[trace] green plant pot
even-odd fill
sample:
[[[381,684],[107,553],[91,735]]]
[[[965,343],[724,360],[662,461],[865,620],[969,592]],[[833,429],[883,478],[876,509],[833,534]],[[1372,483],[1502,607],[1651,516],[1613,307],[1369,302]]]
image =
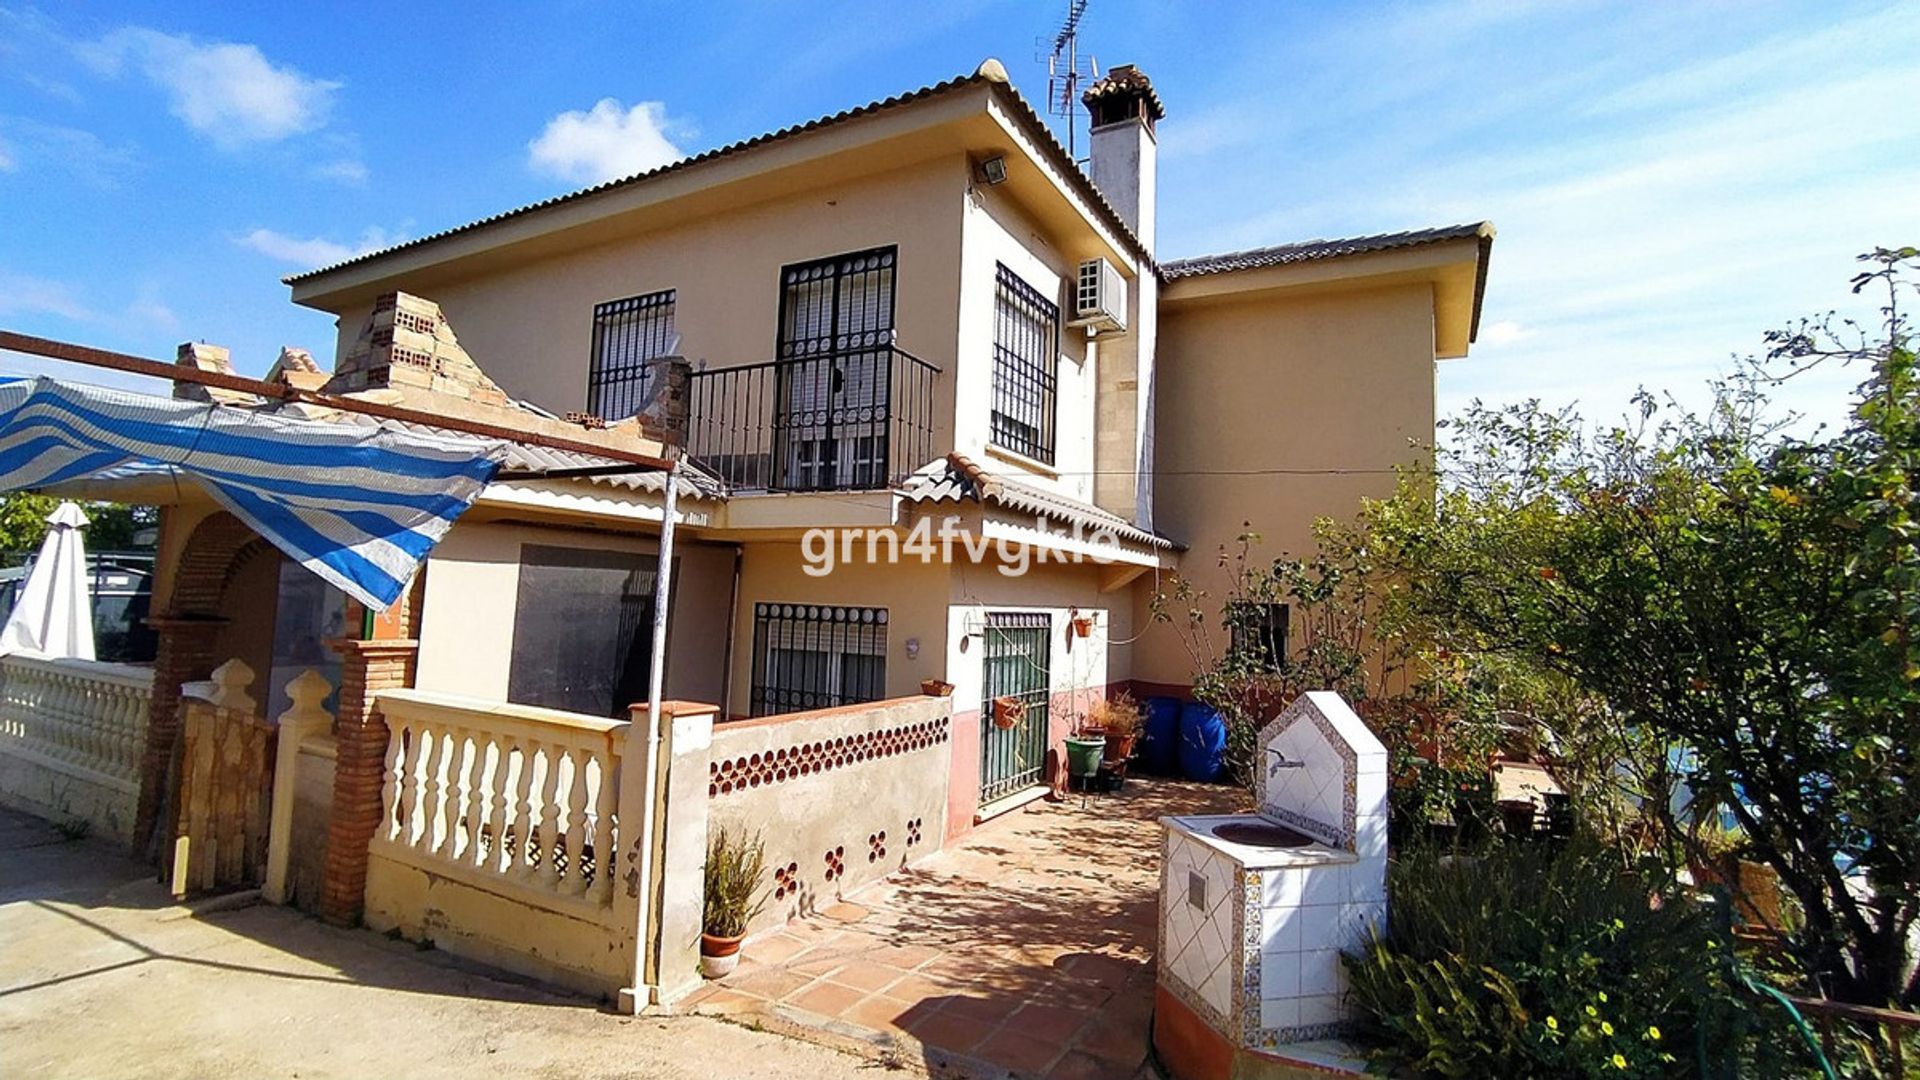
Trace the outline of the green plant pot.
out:
[[[1066,740],[1070,776],[1083,778],[1097,775],[1103,757],[1106,744],[1104,736],[1100,737],[1071,737]]]

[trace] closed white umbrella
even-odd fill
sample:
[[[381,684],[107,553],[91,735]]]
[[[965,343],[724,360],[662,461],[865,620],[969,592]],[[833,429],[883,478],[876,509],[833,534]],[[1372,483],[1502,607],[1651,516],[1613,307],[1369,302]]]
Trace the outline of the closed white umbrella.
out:
[[[49,517],[49,527],[38,558],[25,581],[12,612],[0,634],[0,655],[27,653],[56,658],[95,660],[92,612],[88,586],[88,567],[82,530],[89,520],[76,504],[67,500]]]

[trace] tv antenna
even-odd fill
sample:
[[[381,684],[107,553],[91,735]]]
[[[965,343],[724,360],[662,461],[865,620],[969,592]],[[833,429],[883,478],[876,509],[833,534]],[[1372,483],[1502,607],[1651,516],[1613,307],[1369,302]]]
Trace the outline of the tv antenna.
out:
[[[1046,58],[1049,74],[1048,111],[1053,115],[1065,118],[1070,156],[1076,154],[1077,115],[1080,108],[1079,89],[1082,81],[1098,78],[1098,64],[1090,53],[1083,64],[1078,51],[1080,24],[1090,0],[1068,0],[1066,17],[1052,39]],[[1048,49],[1048,43],[1042,40],[1041,46]]]

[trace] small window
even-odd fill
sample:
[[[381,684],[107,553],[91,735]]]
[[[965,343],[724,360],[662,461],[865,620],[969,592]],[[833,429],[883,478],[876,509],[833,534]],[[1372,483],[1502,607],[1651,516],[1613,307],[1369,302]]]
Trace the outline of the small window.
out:
[[[1059,348],[1058,307],[1002,264],[997,269],[991,439],[996,445],[1050,465],[1054,461],[1055,401]]]
[[[598,716],[624,716],[631,703],[645,699],[650,668],[657,559],[647,555],[530,545],[522,546],[507,695],[511,702]]]
[[[755,637],[750,708],[754,716],[818,709],[878,700],[885,696],[888,613],[887,609],[761,602],[755,606]]]
[[[1236,655],[1249,656],[1267,671],[1279,671],[1286,662],[1288,654],[1289,605],[1282,603],[1262,603],[1239,601],[1231,604],[1228,611],[1230,647]]]
[[[634,415],[646,402],[647,361],[670,354],[676,346],[675,326],[675,291],[668,290],[595,305],[587,408],[592,414],[611,421],[624,420]]]

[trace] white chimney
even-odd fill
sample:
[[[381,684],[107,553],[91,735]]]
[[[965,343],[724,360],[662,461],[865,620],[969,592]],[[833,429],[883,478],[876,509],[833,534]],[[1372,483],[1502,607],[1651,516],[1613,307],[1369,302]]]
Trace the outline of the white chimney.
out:
[[[1121,65],[1093,83],[1081,97],[1091,116],[1090,177],[1149,253],[1155,249],[1157,149],[1155,126],[1165,112],[1148,77],[1132,65]]]

